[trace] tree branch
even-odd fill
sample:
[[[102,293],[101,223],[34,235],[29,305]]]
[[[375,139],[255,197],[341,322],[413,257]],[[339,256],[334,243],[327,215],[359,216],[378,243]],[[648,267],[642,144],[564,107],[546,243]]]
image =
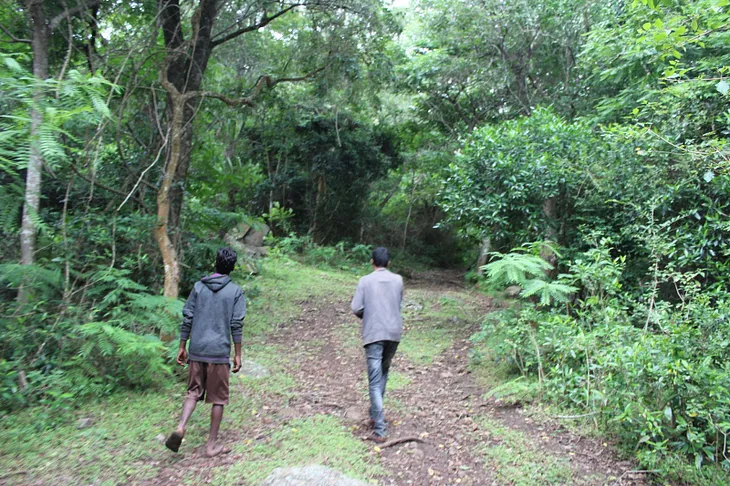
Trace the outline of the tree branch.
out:
[[[101,184],[95,180],[93,183],[95,186],[99,187],[104,190],[121,196],[128,196],[124,192],[108,186]],[[75,165],[71,164],[71,167],[74,173],[89,184],[93,184],[91,180],[86,176],[80,172],[78,168]],[[140,199],[134,196],[129,195],[129,198],[137,202],[140,206],[146,210],[148,210],[144,202]]]
[[[251,107],[255,106],[252,98],[248,97],[235,99],[236,98],[231,98],[219,93],[208,91],[194,91],[186,94],[186,99],[197,97],[204,97],[217,99],[232,107],[246,105]]]
[[[220,93],[208,91],[194,91],[183,94],[182,97],[184,101],[199,97],[205,97],[217,99],[232,107],[246,105],[251,107],[255,106],[255,100],[264,88],[272,88],[281,83],[288,82],[299,82],[307,80],[315,76],[326,69],[327,64],[303,76],[272,79],[269,75],[260,76],[253,88],[252,92],[249,96],[240,98],[231,98]]]
[[[272,15],[263,18],[254,24],[246,26],[223,37],[212,41],[211,43],[212,47],[215,47],[239,36],[245,33],[257,30],[267,25],[272,21],[297,7],[305,5],[301,3],[296,3]]]
[[[100,0],[89,0],[88,2],[78,5],[72,9],[66,10],[62,13],[57,15],[53,18],[49,24],[49,28],[51,31],[55,30],[66,17],[76,16],[88,9],[94,8],[99,6]]]
[[[10,42],[15,43],[24,43],[31,44],[31,40],[22,38],[18,38],[16,37],[11,33],[1,24],[0,25],[0,30],[7,36],[11,39]]]

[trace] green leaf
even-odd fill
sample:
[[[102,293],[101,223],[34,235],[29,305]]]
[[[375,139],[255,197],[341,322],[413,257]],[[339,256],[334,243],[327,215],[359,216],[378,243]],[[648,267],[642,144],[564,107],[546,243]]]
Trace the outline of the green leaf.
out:
[[[9,70],[13,71],[14,72],[21,72],[24,70],[23,69],[19,63],[14,59],[10,57],[5,57],[4,60],[5,64]]]
[[[716,88],[718,92],[720,92],[725,97],[730,89],[730,85],[727,81],[723,80],[721,80],[721,81],[717,83]]]

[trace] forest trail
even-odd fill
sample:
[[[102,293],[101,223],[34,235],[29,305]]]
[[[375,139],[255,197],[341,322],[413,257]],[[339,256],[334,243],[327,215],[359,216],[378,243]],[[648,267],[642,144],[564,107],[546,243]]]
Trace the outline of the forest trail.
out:
[[[207,416],[201,411],[196,412],[200,432],[180,454],[159,461],[157,473],[143,484],[257,484],[275,467],[318,463],[371,478],[378,484],[410,485],[441,484],[484,485],[569,485],[640,484],[641,477],[631,473],[633,463],[620,461],[609,445],[597,439],[578,436],[550,420],[539,419],[514,406],[502,406],[486,398],[469,365],[470,337],[484,313],[490,311],[491,302],[482,295],[460,287],[458,275],[439,272],[420,275],[407,281],[404,308],[405,335],[394,361],[385,402],[390,438],[419,437],[423,442],[404,443],[383,449],[366,440],[368,401],[364,359],[359,339],[359,323],[349,312],[350,289],[334,281],[326,295],[297,302],[301,312],[294,320],[266,335],[266,349],[244,350],[244,359],[254,359],[271,367],[268,378],[233,378],[231,394],[240,394],[239,399],[233,398],[222,427],[222,439],[234,447],[232,454],[210,461],[202,455]]]

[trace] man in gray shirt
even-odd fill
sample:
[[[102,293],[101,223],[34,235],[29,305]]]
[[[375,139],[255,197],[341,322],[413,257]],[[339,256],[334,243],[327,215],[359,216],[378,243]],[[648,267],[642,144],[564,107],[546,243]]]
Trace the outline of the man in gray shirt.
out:
[[[403,294],[403,281],[401,276],[391,272],[387,268],[390,263],[390,254],[386,248],[378,247],[373,251],[371,261],[374,271],[370,274],[361,278],[351,305],[353,313],[362,319],[362,338],[366,356],[369,382],[370,408],[370,422],[374,429],[373,440],[380,443],[385,442],[386,430],[383,409],[383,402],[389,369],[402,335],[401,305]]]

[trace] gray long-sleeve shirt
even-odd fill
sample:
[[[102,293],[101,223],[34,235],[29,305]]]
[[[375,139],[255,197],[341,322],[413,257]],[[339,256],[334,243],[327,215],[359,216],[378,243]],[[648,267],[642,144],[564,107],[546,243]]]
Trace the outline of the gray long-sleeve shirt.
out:
[[[403,294],[403,281],[402,277],[383,268],[361,278],[359,282],[351,305],[353,313],[357,315],[362,314],[363,321],[362,328],[362,334],[363,346],[378,341],[400,341],[402,336],[402,327],[401,306]]]
[[[245,298],[241,287],[232,282],[228,275],[213,274],[195,283],[194,287],[183,308],[183,319],[180,336],[181,340],[190,339],[189,352],[189,360],[213,363],[229,363],[231,340],[235,343],[240,343],[242,338],[242,322],[245,316],[246,308]]]

